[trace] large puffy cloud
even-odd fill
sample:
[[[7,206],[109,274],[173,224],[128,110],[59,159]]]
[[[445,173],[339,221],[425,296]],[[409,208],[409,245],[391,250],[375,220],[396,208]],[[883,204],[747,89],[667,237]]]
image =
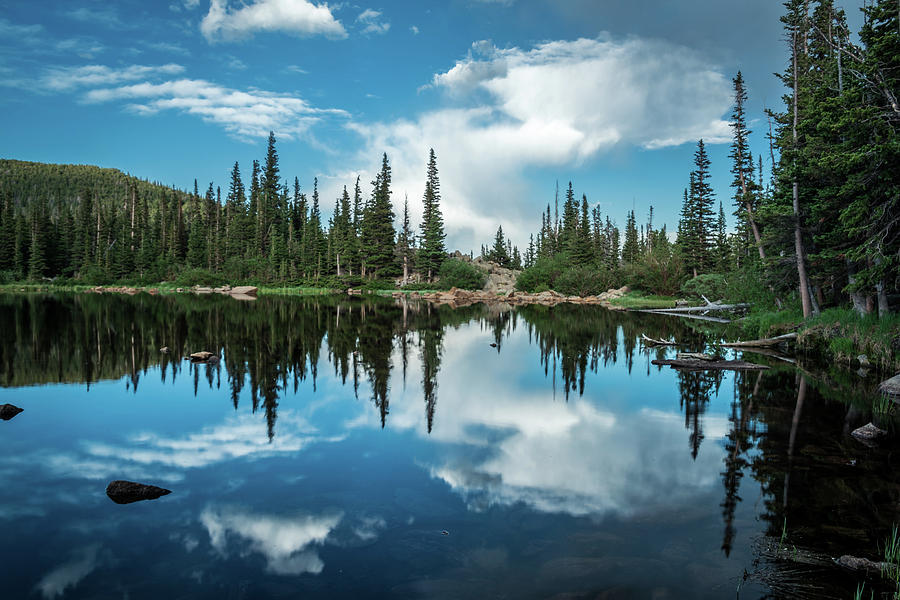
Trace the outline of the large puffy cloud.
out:
[[[212,0],[209,11],[201,22],[200,29],[204,36],[210,41],[242,39],[260,31],[276,31],[296,34],[302,36],[323,35],[334,38],[343,38],[347,35],[343,26],[333,15],[327,4],[314,4],[306,0],[260,0],[235,8],[229,8],[227,0]]]
[[[523,243],[534,226],[534,206],[522,200],[537,196],[528,187],[523,175],[529,168],[581,164],[618,145],[655,149],[703,139],[715,143],[728,140],[728,124],[722,118],[731,104],[729,80],[695,51],[665,42],[635,38],[622,39],[602,38],[546,42],[529,49],[499,49],[487,42],[475,42],[468,56],[446,71],[436,74],[425,89],[446,91],[448,106],[407,119],[381,123],[350,125],[366,142],[365,158],[386,150],[393,161],[395,210],[401,210],[404,194],[420,198],[424,185],[424,168],[429,146],[436,150],[443,188],[444,210],[450,245],[468,250],[491,238],[500,222],[516,243]]]
[[[165,110],[173,110],[197,116],[205,121],[221,125],[230,133],[241,138],[256,138],[266,136],[269,131],[277,131],[280,137],[291,138],[303,134],[315,123],[321,120],[325,115],[342,116],[347,114],[340,110],[315,108],[299,97],[260,90],[241,91],[221,86],[204,80],[181,79],[159,83],[144,82],[115,88],[90,90],[84,97],[89,102],[101,102],[131,100],[130,109],[141,115],[152,115]]]

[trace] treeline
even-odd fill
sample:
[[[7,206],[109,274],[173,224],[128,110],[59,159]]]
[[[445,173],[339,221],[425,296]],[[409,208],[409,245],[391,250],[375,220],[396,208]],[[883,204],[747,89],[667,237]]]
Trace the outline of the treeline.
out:
[[[519,281],[520,289],[553,288],[566,293],[592,293],[627,283],[660,294],[699,292],[737,296],[754,295],[775,305],[796,303],[807,317],[824,307],[851,303],[858,313],[888,315],[900,283],[900,136],[900,14],[894,1],[879,0],[863,8],[865,23],[854,44],[843,12],[830,0],[788,0],[782,21],[789,44],[789,66],[780,77],[787,87],[783,111],[767,110],[770,172],[764,170],[762,156],[752,156],[745,107],[748,97],[740,71],[733,79],[734,103],[731,115],[732,141],[729,154],[733,191],[731,209],[738,225],[733,233],[726,232],[725,207],[709,184],[711,165],[703,140],[699,140],[682,200],[682,207],[674,242],[664,228],[654,229],[652,206],[646,222],[638,228],[633,210],[628,213],[621,250],[619,229],[583,196],[579,204],[569,183],[561,216],[548,205],[538,234],[532,236],[524,258],[526,269]]]
[[[331,219],[323,220],[316,178],[310,196],[303,192],[298,178],[281,178],[275,136],[270,132],[265,160],[254,162],[246,186],[238,162],[233,165],[226,191],[211,182],[202,196],[195,180],[193,194],[149,183],[111,169],[3,161],[0,176],[0,281],[63,277],[96,284],[114,281],[158,282],[176,279],[239,280],[286,283],[353,284],[368,279],[401,277],[407,282],[415,270],[428,282],[437,276],[446,256],[436,157],[432,149],[427,162],[422,222],[417,232],[411,227],[407,203],[397,232],[391,200],[391,169],[386,153],[368,194],[363,194],[359,178],[335,200]]]

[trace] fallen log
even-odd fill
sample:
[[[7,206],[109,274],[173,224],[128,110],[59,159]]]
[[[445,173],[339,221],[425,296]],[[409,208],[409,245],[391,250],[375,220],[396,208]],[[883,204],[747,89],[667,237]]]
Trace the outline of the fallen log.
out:
[[[636,312],[649,313],[677,317],[694,319],[722,323],[729,323],[732,322],[728,319],[703,315],[698,315],[687,313],[683,313],[669,312],[668,309],[638,309],[631,312]]]
[[[768,370],[768,366],[737,360],[710,360],[684,359],[667,359],[663,360],[653,360],[651,364],[659,366],[670,366],[676,369],[683,370]]]
[[[668,341],[660,339],[656,339],[649,337],[645,334],[641,333],[641,338],[644,343],[652,345],[669,346],[674,346],[678,343],[674,341]]]
[[[753,340],[725,343],[719,344],[724,347],[740,348],[744,347],[751,348],[762,348],[776,346],[782,343],[798,339],[797,338],[798,334],[794,332],[770,338],[766,338]]]
[[[684,353],[677,353],[676,359],[681,360],[694,360],[707,361],[724,360],[720,357],[717,357],[709,354],[703,353],[695,353],[688,352]]]
[[[745,309],[750,307],[750,305],[745,303],[733,304],[722,304],[713,303],[702,306],[684,307],[659,309],[645,309],[645,312],[670,313],[686,313],[716,311]]]

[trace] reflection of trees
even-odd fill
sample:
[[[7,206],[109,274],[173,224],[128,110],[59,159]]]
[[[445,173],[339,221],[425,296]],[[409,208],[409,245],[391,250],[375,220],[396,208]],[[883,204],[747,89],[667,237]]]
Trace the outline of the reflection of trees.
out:
[[[706,411],[711,397],[717,393],[725,371],[693,371],[679,370],[677,375],[681,406],[685,416],[685,428],[690,431],[689,440],[692,458],[696,459],[701,444],[704,438],[702,423],[702,416]]]
[[[703,345],[702,339],[679,320],[661,316],[631,314],[569,304],[562,304],[552,307],[536,305],[520,307],[517,312],[526,322],[530,339],[540,348],[541,362],[546,374],[552,367],[554,379],[558,363],[567,399],[570,391],[583,395],[586,372],[597,373],[602,368],[623,359],[630,373],[633,366],[636,347],[641,334],[650,331],[662,337],[674,336],[682,342]]]

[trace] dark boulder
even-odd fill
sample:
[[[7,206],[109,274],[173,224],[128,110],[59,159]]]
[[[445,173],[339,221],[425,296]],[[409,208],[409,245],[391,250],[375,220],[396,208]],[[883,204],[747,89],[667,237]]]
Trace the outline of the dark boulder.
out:
[[[144,484],[122,480],[115,480],[110,483],[106,490],[106,494],[110,499],[118,504],[126,504],[144,500],[153,500],[165,495],[170,494],[170,490],[151,485]]]
[[[7,421],[11,419],[23,411],[23,409],[13,405],[9,404],[3,404],[0,408],[0,418]]]

